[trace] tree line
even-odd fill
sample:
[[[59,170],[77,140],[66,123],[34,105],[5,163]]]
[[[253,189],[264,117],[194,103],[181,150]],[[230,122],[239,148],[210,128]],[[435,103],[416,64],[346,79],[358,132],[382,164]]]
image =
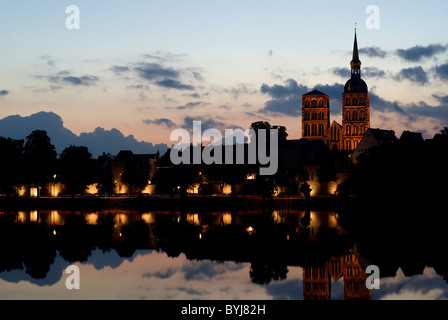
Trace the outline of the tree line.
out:
[[[17,195],[19,187],[26,186],[37,188],[37,196],[40,197],[41,189],[46,183],[59,181],[65,183],[68,193],[73,194],[82,193],[88,184],[92,181],[94,170],[94,161],[87,147],[81,146],[70,146],[64,149],[59,156],[46,131],[42,130],[35,130],[23,140],[17,140],[9,138],[0,137],[0,193],[4,195]]]

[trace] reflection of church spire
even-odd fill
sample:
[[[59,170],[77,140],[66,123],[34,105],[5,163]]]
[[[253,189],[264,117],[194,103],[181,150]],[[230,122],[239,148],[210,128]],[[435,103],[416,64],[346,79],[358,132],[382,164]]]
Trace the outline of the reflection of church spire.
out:
[[[355,32],[354,43],[352,60],[350,64],[351,66],[351,74],[352,78],[355,77],[360,77],[361,75],[361,62],[359,59],[359,54],[358,49],[356,32],[356,28],[355,27]]]

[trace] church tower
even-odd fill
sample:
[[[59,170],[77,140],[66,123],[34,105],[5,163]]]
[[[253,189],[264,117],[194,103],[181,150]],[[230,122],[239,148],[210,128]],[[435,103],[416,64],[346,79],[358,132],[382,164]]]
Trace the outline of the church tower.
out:
[[[308,93],[302,95],[302,137],[309,140],[326,140],[327,132],[330,125],[330,117],[329,96],[315,89]]]
[[[354,150],[360,142],[366,131],[370,126],[370,118],[369,99],[368,88],[366,84],[361,78],[361,62],[359,57],[356,33],[356,29],[355,28],[355,34],[352,61],[351,62],[351,78],[346,82],[342,96],[342,125],[341,148],[344,150]]]

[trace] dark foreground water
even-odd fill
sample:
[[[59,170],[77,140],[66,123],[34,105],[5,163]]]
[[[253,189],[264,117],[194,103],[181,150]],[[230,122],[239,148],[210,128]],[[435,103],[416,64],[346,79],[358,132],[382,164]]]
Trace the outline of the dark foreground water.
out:
[[[396,219],[366,224],[367,219],[359,222],[338,212],[328,212],[289,210],[276,210],[232,212],[199,212],[159,211],[155,212],[113,211],[46,211],[0,212],[0,299],[218,299],[235,300],[282,299],[446,299],[448,295],[448,264],[445,258],[445,236],[435,236],[439,230],[437,219],[433,221],[434,230],[422,230],[418,218],[411,221]],[[365,282],[370,273],[365,274],[368,265],[378,266],[380,289],[367,290]],[[73,273],[66,273],[66,268],[71,265],[79,267],[79,289],[69,290]]]

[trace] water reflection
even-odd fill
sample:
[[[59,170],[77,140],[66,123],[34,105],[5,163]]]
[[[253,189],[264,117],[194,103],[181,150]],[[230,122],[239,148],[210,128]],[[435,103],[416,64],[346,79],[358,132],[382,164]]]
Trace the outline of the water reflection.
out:
[[[78,294],[84,299],[91,298],[93,293],[111,294],[111,282],[121,282],[117,294],[127,285],[128,298],[169,299],[183,298],[268,299],[365,299],[400,296],[390,279],[400,280],[402,289],[407,278],[400,273],[412,271],[411,275],[431,275],[430,280],[437,282],[437,291],[430,293],[440,298],[448,294],[444,275],[424,267],[415,271],[415,265],[390,266],[378,260],[372,261],[367,251],[359,250],[360,243],[340,225],[338,213],[330,212],[287,210],[228,212],[194,212],[168,211],[144,212],[117,210],[83,212],[79,211],[34,210],[0,213],[0,280],[2,287],[1,298],[8,298],[18,292],[22,294],[36,292],[31,298],[42,298],[33,286],[24,288],[24,282],[42,287],[48,286],[57,291],[54,296],[69,296],[63,284],[63,269],[70,264],[82,265],[84,289]],[[376,263],[380,264],[383,288],[378,291],[368,290],[365,285],[367,264]],[[146,292],[157,283],[158,291]],[[115,272],[125,276],[127,282],[120,276],[110,276]]]

